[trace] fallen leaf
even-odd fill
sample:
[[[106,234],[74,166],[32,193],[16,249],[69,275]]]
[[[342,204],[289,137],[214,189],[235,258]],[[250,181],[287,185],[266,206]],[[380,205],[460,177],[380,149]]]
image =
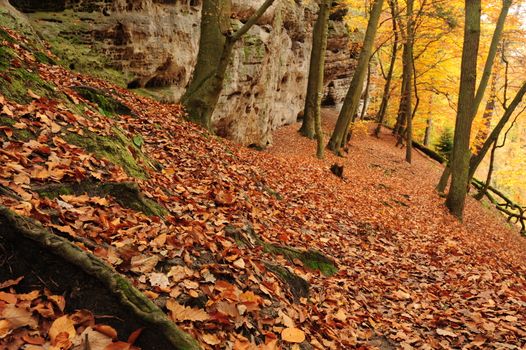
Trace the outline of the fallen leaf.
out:
[[[221,344],[221,340],[215,335],[211,334],[205,334],[201,335],[201,337],[204,342],[209,345],[217,345]]]
[[[287,342],[294,343],[301,343],[306,340],[305,334],[303,331],[297,328],[286,328],[281,332],[281,336],[282,340]]]
[[[436,330],[437,334],[444,336],[457,337],[459,336],[455,333],[451,331],[444,329],[439,328]]]
[[[76,335],[76,331],[74,326],[74,322],[66,315],[65,315],[56,319],[51,325],[49,332],[49,336],[53,344],[60,333],[67,333],[68,339],[72,339]]]
[[[25,309],[19,308],[15,305],[9,304],[2,310],[1,317],[5,320],[9,321],[14,330],[15,329],[27,326],[34,329],[38,326],[37,320],[33,317],[31,312]]]
[[[181,305],[172,299],[169,299],[166,304],[167,309],[170,311],[172,320],[175,321],[205,321],[210,319],[210,315],[205,311],[201,309],[196,309],[188,307]]]

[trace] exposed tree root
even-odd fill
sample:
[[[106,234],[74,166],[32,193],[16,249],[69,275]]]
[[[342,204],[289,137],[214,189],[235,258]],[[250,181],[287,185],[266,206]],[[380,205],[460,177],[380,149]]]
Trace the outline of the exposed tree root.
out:
[[[139,211],[150,216],[155,216],[164,217],[168,215],[168,210],[153,200],[145,197],[141,192],[137,184],[132,182],[110,182],[104,183],[86,181],[78,183],[71,183],[51,184],[32,188],[41,195],[52,199],[62,195],[74,194],[76,195],[87,194],[91,196],[98,196],[102,197],[111,196],[123,207]]]
[[[264,262],[265,267],[279,278],[286,284],[288,285],[293,296],[296,301],[302,298],[308,297],[309,293],[309,284],[306,280],[299,276],[291,272],[287,268],[268,262]]]
[[[263,250],[274,255],[282,255],[291,261],[298,259],[307,267],[314,270],[318,270],[328,277],[335,274],[338,270],[333,260],[329,258],[320,252],[312,249],[306,250],[294,248],[273,243],[264,242],[249,225],[241,230],[229,225],[226,229],[227,233],[233,237],[242,244],[252,248],[258,246],[263,247]]]
[[[171,321],[167,317],[164,312],[132,285],[128,280],[102,261],[90,253],[86,252],[66,239],[52,233],[33,220],[19,216],[5,207],[0,207],[0,236],[5,240],[14,240],[23,237],[37,244],[41,247],[67,262],[76,266],[100,282],[117,297],[120,303],[127,308],[138,318],[162,334],[174,349],[200,349],[198,343],[188,334],[180,329]]]

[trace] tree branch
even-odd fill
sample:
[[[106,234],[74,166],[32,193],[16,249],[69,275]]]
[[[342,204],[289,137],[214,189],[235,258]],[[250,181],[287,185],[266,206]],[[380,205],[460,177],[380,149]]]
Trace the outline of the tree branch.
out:
[[[231,41],[234,42],[238,41],[243,35],[247,33],[250,29],[261,17],[266,11],[274,2],[274,0],[266,0],[261,6],[247,21],[243,26],[234,33],[232,35],[230,38]]]

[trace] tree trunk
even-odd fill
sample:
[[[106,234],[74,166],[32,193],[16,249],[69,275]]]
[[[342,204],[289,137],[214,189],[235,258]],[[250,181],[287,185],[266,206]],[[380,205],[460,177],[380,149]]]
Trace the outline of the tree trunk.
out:
[[[412,118],[413,120],[412,97],[413,69],[414,68],[413,55],[414,28],[413,27],[413,14],[414,0],[407,0],[406,14],[407,18],[406,41],[404,45],[403,60],[403,70],[404,80],[407,84],[406,91],[405,105],[403,109],[407,127],[406,130],[406,161],[411,164],[412,158]]]
[[[441,176],[438,184],[437,185],[436,190],[441,194],[445,193],[445,190],[447,186],[449,181],[449,177],[451,176],[451,169],[449,163],[447,163],[445,168]]]
[[[328,148],[338,154],[344,142],[344,138],[350,125],[351,118],[356,114],[358,107],[365,77],[371,54],[377,30],[383,3],[383,0],[376,0],[371,11],[370,17],[365,35],[363,47],[359,57],[358,64],[354,74],[335,127],[329,142]]]
[[[398,47],[399,37],[396,19],[397,14],[396,5],[396,0],[389,0],[389,4],[391,12],[392,20],[392,26],[394,38],[393,41],[392,53],[389,70],[387,75],[383,93],[382,99],[378,113],[376,119],[378,124],[374,132],[375,137],[379,137],[382,125],[384,122],[390,96],[391,88],[391,84],[398,52]]]
[[[493,144],[490,155],[490,161],[487,176],[486,181],[484,185],[474,197],[476,199],[480,201],[484,196],[487,192],[490,185],[491,185],[491,181],[494,168],[495,154],[498,147],[497,143],[497,139]]]
[[[493,144],[498,138],[505,126],[509,121],[514,112],[518,106],[522,101],[526,93],[526,82],[523,82],[523,84],[515,96],[513,100],[507,108],[504,114],[490,134],[482,146],[479,152],[475,155],[471,157],[469,164],[469,179],[472,179],[474,175],[476,170]]]
[[[496,82],[497,78],[494,72],[493,76],[491,88],[490,95],[487,100],[483,116],[483,125],[478,131],[475,138],[476,142],[475,154],[478,154],[484,142],[488,136],[491,126],[492,119],[495,112],[496,107],[497,93]]]
[[[204,0],[202,6],[201,30],[198,55],[192,78],[184,94],[181,99],[181,103],[185,106],[189,119],[210,130],[210,125],[211,115],[219,97],[223,82],[216,78],[217,68],[220,64],[222,56],[224,55],[225,45],[227,40],[224,34],[229,28],[229,20],[231,9],[231,0]]]
[[[322,0],[320,4],[317,20],[314,27],[313,34],[313,38],[310,62],[309,74],[302,126],[299,131],[302,135],[312,139],[319,134],[316,128],[317,118],[320,119],[320,96],[323,94],[324,72],[328,31],[329,18],[331,5],[331,1],[326,0]]]
[[[368,108],[370,91],[371,79],[371,65],[369,61],[369,63],[367,72],[366,85],[366,86],[363,98],[363,104],[359,120],[364,120],[366,115],[367,110]]]
[[[492,70],[496,55],[498,51],[498,47],[504,28],[506,18],[512,3],[511,0],[503,0],[503,4],[492,38],[482,77],[477,90],[473,103],[472,111],[470,116],[472,122],[477,114],[479,106],[483,98]],[[442,176],[446,175],[444,172]]]
[[[430,146],[431,134],[433,126],[433,121],[432,117],[428,117],[427,122],[426,128],[423,142],[424,146],[428,147]]]
[[[455,128],[454,139],[454,144],[452,152],[451,166],[452,181],[446,201],[446,205],[452,214],[462,220],[469,179],[470,140],[472,121],[472,116],[475,109],[474,105],[476,85],[478,51],[480,38],[481,6],[481,0],[465,0],[465,19],[464,40],[462,58],[458,106]]]
[[[204,0],[202,7],[201,30],[197,62],[191,79],[181,100],[190,119],[211,131],[211,118],[221,94],[226,73],[235,43],[249,30],[272,4],[275,0],[266,0],[261,6],[247,21],[240,29],[232,34],[230,26],[231,0]]]

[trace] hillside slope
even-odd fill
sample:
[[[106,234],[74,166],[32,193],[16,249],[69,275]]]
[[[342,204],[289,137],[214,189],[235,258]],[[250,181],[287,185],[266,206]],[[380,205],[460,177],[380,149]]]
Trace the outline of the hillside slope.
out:
[[[433,188],[439,169],[424,157],[417,157],[414,165],[407,165],[386,135],[380,141],[365,136],[354,140],[347,159],[328,156],[324,162],[313,158],[314,144],[297,136],[297,124],[277,131],[275,147],[263,152],[245,149],[211,135],[184,120],[180,106],[158,103],[88,76],[76,74],[52,64],[53,58],[13,31],[1,29],[0,115],[0,205],[38,222],[51,233],[64,237],[116,268],[184,330],[194,336],[204,349],[228,349],[477,348],[523,348],[526,344],[525,241],[492,212],[470,201],[464,225],[447,214]],[[0,344],[15,349],[30,343],[27,333],[46,343],[60,341],[61,332],[51,331],[50,323],[59,318],[73,322],[62,348],[87,348],[79,334],[86,328],[71,308],[81,291],[61,288],[61,269],[42,277],[29,270],[22,281],[1,284],[0,309],[3,319]],[[24,253],[23,247],[11,244],[2,231],[0,282],[20,277],[21,267],[11,255]],[[66,297],[59,311],[47,300],[54,312],[46,313],[37,305],[21,294],[35,288]],[[148,326],[136,343],[144,349],[168,349]],[[108,320],[119,332],[120,339],[133,343],[129,337],[132,314]],[[33,321],[26,324],[13,323],[4,310],[22,312]],[[328,169],[333,162],[345,163],[345,179],[333,176]],[[33,263],[38,256],[18,256]],[[113,348],[129,348],[130,344],[116,343]],[[34,268],[46,268],[40,260]],[[93,309],[100,322],[101,311]],[[83,296],[95,300],[101,295]]]

